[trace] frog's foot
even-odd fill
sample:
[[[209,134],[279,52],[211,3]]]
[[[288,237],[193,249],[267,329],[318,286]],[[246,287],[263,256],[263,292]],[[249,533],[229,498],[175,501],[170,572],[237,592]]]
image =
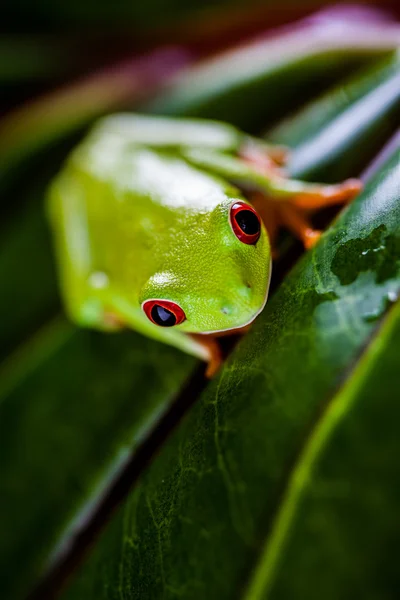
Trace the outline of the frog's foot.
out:
[[[327,206],[345,204],[354,198],[362,189],[361,181],[353,178],[337,184],[318,184],[305,182],[288,178],[280,167],[283,163],[276,159],[280,157],[279,152],[280,146],[276,147],[278,152],[276,157],[256,144],[249,144],[241,151],[241,157],[245,162],[266,179],[264,192],[268,194],[271,198],[280,202],[288,202],[300,208],[308,210],[318,209]]]
[[[279,146],[270,146],[260,147],[254,144],[248,144],[243,147],[240,152],[240,158],[248,164],[254,169],[268,178],[282,177],[283,173],[281,168],[287,161],[288,152],[286,148]]]
[[[296,207],[289,204],[282,204],[279,209],[282,224],[286,226],[293,234],[296,238],[300,239],[306,249],[312,248],[317,243],[323,232],[314,229],[306,217]]]
[[[205,374],[206,378],[210,379],[214,377],[219,370],[222,364],[223,360],[222,355],[221,348],[217,340],[210,338],[206,343],[210,351],[210,357]]]
[[[301,183],[302,190],[295,191],[287,200],[292,204],[302,209],[312,210],[322,208],[327,206],[344,204],[352,200],[362,189],[362,183],[357,179],[349,179],[341,183],[330,185],[309,184]]]
[[[223,361],[221,347],[216,338],[209,334],[188,334],[195,339],[197,344],[199,344],[203,347],[206,352],[208,356],[208,362],[205,374],[205,376],[209,379],[213,378],[215,374],[219,371]]]
[[[276,164],[280,166],[284,166],[287,162],[289,157],[290,151],[286,146],[280,145],[268,145],[266,144],[263,148],[268,157],[273,160]]]

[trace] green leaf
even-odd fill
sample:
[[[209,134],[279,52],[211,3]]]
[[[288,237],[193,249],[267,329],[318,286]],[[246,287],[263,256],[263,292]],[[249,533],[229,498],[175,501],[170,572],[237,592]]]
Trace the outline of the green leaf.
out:
[[[50,324],[0,368],[0,470],[1,522],[0,553],[2,557],[1,598],[23,598],[49,565],[50,555],[62,555],[117,477],[128,461],[151,437],[193,368],[195,359],[133,333],[107,335],[76,329],[61,318]]]
[[[266,134],[268,141],[285,145],[295,148],[289,158],[288,169],[292,176],[323,181],[338,181],[348,176],[349,171],[356,175],[365,164],[366,157],[371,159],[384,143],[390,133],[397,126],[400,101],[400,53],[397,51],[390,57],[380,61],[357,76],[353,76],[311,103]]]
[[[283,538],[288,553],[278,557],[276,597],[320,598],[325,595],[325,586],[313,588],[314,582],[327,582],[327,597],[354,597],[353,580],[341,573],[364,573],[363,567],[384,563],[384,556],[378,552],[394,540],[380,509],[397,505],[391,474],[397,474],[398,439],[395,424],[389,426],[390,441],[379,446],[386,433],[381,429],[376,435],[369,455],[376,478],[370,485],[374,495],[363,502],[356,527],[350,528],[356,506],[346,512],[340,486],[325,490],[329,508],[326,525],[318,529],[325,491],[298,477],[316,439],[339,405],[343,410],[342,419],[336,421],[336,446],[325,457],[323,444],[314,450],[316,462],[329,471],[349,460],[343,475],[350,481],[360,459],[367,466],[368,441],[374,416],[368,406],[371,380],[367,378],[365,364],[378,361],[383,352],[399,356],[387,324],[379,335],[380,323],[400,292],[400,151],[398,147],[362,194],[346,209],[313,250],[306,254],[280,287],[248,335],[242,340],[217,379],[211,383],[163,448],[105,530],[92,553],[63,598],[78,600],[126,598],[263,598],[266,579],[261,574],[271,555],[281,552],[280,527],[285,527],[287,502],[292,498],[293,528],[285,528]],[[383,597],[388,585],[395,594],[394,556],[386,571],[394,578],[385,582],[377,568],[371,569],[360,597]],[[356,430],[346,426],[346,408],[353,424],[350,398],[357,394],[358,417]],[[375,528],[367,528],[375,518],[382,522],[378,547],[374,547]],[[299,493],[293,501],[292,485],[299,486],[311,495],[307,503]],[[341,538],[348,553],[338,558]],[[336,530],[335,514],[338,519],[339,539],[333,537]],[[381,413],[377,427],[388,421]],[[316,547],[309,550],[311,533]],[[385,409],[392,394],[385,393]],[[342,593],[335,595],[337,579]],[[318,568],[325,557],[320,580]],[[375,596],[366,584],[375,585]],[[330,548],[336,559],[330,563]],[[371,401],[377,409],[379,398]],[[297,582],[304,595],[297,593]]]
[[[3,283],[0,299],[0,310],[2,315],[8,315],[2,320],[0,340],[0,360],[31,334],[59,310],[59,296],[53,257],[53,248],[50,238],[49,225],[45,215],[43,198],[44,194],[43,185],[39,185],[36,190],[31,190],[31,197],[25,210],[17,213],[1,237],[0,252],[0,279]]]
[[[400,501],[400,467],[397,459],[399,447],[398,434],[398,399],[395,392],[399,386],[400,304],[398,301],[382,328],[370,342],[370,346],[350,378],[332,400],[317,424],[294,468],[270,536],[246,597],[249,600],[268,597],[317,599],[356,598],[391,598],[397,594],[399,579],[396,551],[400,534],[398,508]]]

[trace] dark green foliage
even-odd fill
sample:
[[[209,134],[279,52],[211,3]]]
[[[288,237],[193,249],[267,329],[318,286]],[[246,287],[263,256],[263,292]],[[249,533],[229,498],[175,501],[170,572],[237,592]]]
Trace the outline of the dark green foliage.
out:
[[[334,88],[310,104],[269,133],[267,138],[296,148],[290,157],[288,166],[292,176],[323,181],[336,181],[348,176],[349,169],[356,175],[365,165],[366,158],[371,160],[397,125],[400,118],[400,62],[398,53],[394,53],[391,57],[379,61],[372,66]]]
[[[77,330],[62,320],[55,320],[27,347],[2,367],[0,391],[0,437],[1,441],[0,468],[1,524],[0,551],[2,562],[1,595],[6,598],[24,597],[26,592],[39,575],[48,559],[49,548],[56,552],[81,528],[93,509],[135,450],[148,436],[168,409],[190,371],[194,361],[189,357],[130,333],[109,336]]]

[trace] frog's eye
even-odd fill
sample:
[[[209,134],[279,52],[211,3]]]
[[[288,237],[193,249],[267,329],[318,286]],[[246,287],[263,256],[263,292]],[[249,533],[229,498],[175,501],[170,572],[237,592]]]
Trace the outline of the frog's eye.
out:
[[[261,222],[259,217],[254,208],[242,201],[238,201],[231,206],[230,213],[230,221],[233,231],[238,239],[245,244],[252,245],[256,244],[260,236],[261,230]]]
[[[182,323],[186,318],[184,311],[180,307],[180,306],[173,302],[165,300],[149,300],[143,303],[143,309],[148,318],[155,324],[164,327],[171,327]]]

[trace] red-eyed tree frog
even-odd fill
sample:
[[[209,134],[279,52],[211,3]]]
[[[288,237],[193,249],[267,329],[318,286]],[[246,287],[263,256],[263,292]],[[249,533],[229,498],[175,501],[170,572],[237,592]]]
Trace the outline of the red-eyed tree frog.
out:
[[[79,325],[107,331],[128,327],[162,342],[175,346],[208,362],[208,376],[216,371],[220,362],[220,354],[216,336],[247,327],[260,313],[266,304],[271,272],[271,248],[279,225],[287,226],[309,249],[321,235],[309,225],[303,211],[349,200],[360,190],[359,180],[351,180],[335,185],[310,184],[286,178],[282,168],[286,151],[245,134],[228,124],[206,120],[178,119],[119,113],[101,120],[72,154],[50,188],[48,206],[58,261],[61,286],[68,315]]]

